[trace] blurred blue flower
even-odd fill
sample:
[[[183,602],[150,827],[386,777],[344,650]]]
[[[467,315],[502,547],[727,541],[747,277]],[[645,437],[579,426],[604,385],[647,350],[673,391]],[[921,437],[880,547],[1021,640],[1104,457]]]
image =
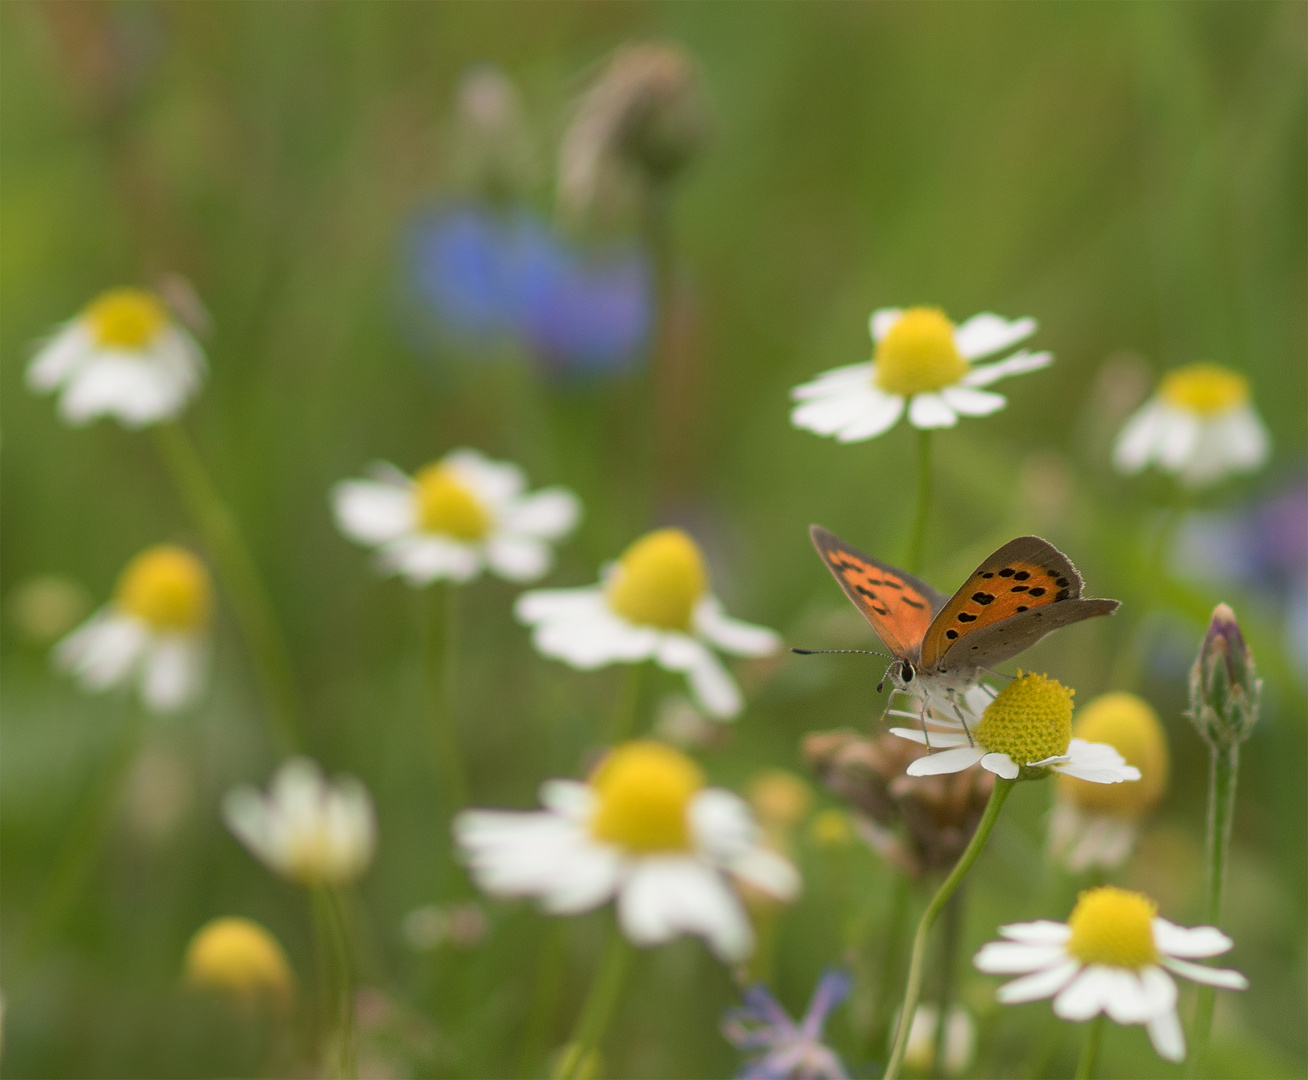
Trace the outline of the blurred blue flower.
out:
[[[500,210],[473,201],[440,206],[419,218],[409,237],[408,266],[413,292],[438,347],[488,358],[509,347],[525,351],[554,375],[609,374],[627,369],[642,356],[653,322],[652,280],[647,261],[640,252],[627,246],[595,250],[579,248],[523,207]]]
[[[822,975],[803,1020],[797,1025],[772,994],[762,984],[752,987],[744,993],[745,1006],[728,1010],[722,1020],[722,1034],[738,1049],[745,1051],[763,1050],[763,1054],[748,1060],[738,1076],[741,1080],[848,1080],[848,1076],[838,1055],[822,1042],[823,1027],[829,1014],[849,994],[851,978],[845,971],[829,969]]]

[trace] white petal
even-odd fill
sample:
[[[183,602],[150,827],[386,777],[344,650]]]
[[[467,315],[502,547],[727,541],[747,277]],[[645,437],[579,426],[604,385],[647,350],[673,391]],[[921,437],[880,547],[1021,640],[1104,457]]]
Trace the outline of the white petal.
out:
[[[1050,997],[1062,991],[1081,969],[1079,963],[1072,960],[1068,961],[1010,982],[998,988],[995,999],[1004,1004],[1018,1004]]]
[[[1156,454],[1160,467],[1169,472],[1180,472],[1190,464],[1200,441],[1202,424],[1198,417],[1190,413],[1163,406],[1160,422]]]
[[[1134,971],[1109,968],[1107,978],[1112,979],[1113,989],[1106,997],[1104,1006],[1107,1014],[1114,1022],[1125,1025],[1143,1023],[1158,1013],[1150,1010],[1150,1002],[1140,976]]]
[[[948,748],[972,745],[965,733],[957,733],[937,731],[928,728],[928,734],[924,735],[920,728],[895,727],[890,729],[890,733],[897,736],[927,746],[929,737],[929,745],[934,749]]]
[[[957,414],[938,393],[918,393],[911,398],[909,406],[909,419],[913,426],[923,430],[954,427],[957,422]]]
[[[142,681],[142,695],[148,707],[159,712],[170,712],[186,706],[197,698],[202,688],[206,654],[204,643],[193,635],[170,634],[157,637],[145,654]]]
[[[542,783],[539,793],[542,806],[574,822],[583,823],[589,820],[595,805],[595,797],[593,789],[587,784],[569,780],[549,780]]]
[[[491,536],[486,545],[486,558],[491,569],[499,576],[509,581],[526,582],[537,580],[547,572],[552,564],[553,554],[548,544],[534,538],[506,536]]]
[[[232,833],[241,841],[252,854],[274,869],[278,869],[276,863],[279,851],[273,840],[271,822],[264,799],[256,789],[246,784],[227,792],[223,799],[221,809],[223,819]]]
[[[1251,405],[1246,403],[1227,414],[1222,423],[1223,430],[1220,437],[1226,447],[1229,460],[1235,468],[1246,471],[1254,470],[1264,463],[1270,452],[1270,435],[1266,426]]]
[[[612,860],[606,846],[594,843],[583,826],[552,812],[518,812],[473,810],[460,813],[453,822],[454,835],[480,888],[490,893],[505,896],[532,896],[567,905],[589,901],[591,906],[602,902],[610,894],[601,894],[599,877]],[[576,892],[570,891],[575,878],[584,879],[585,885]],[[583,910],[573,905],[572,911]]]
[[[118,614],[111,607],[96,614],[57,645],[52,655],[57,666],[69,671],[89,690],[98,691],[121,683],[129,677],[143,654],[149,640],[149,632],[139,620]]]
[[[666,669],[685,673],[698,703],[711,715],[720,719],[729,719],[739,715],[743,708],[743,701],[739,688],[713,652],[697,640],[680,634],[662,634],[659,639],[656,661]]]
[[[462,583],[475,577],[481,569],[482,558],[475,547],[433,534],[418,533],[401,537],[386,544],[379,550],[378,563],[382,572],[399,573],[410,584],[418,588],[440,578]]]
[[[940,395],[951,408],[961,416],[975,417],[988,416],[1004,408],[1008,401],[1003,395],[989,391],[958,385],[942,388]]]
[[[995,753],[991,752],[984,755],[980,760],[981,766],[987,770],[1005,779],[1011,780],[1016,779],[1020,772],[1019,768],[1006,753]]]
[[[580,520],[582,507],[579,498],[571,491],[562,487],[552,487],[537,491],[508,505],[500,516],[500,528],[505,532],[522,534],[544,540],[556,540],[572,532]]]
[[[416,527],[416,513],[413,493],[408,485],[400,487],[393,484],[373,481],[344,481],[334,486],[331,493],[332,508],[338,529],[349,538],[363,544],[375,545],[388,542],[413,532]]]
[[[710,595],[704,597],[696,606],[693,615],[693,622],[696,632],[723,651],[742,656],[768,656],[776,652],[781,646],[781,638],[773,630],[728,617],[716,597]]]
[[[1117,986],[1114,969],[1096,964],[1087,967],[1055,997],[1053,1008],[1056,1015],[1063,1019],[1071,1021],[1083,1021],[1094,1017],[1106,1007]]]
[[[595,586],[580,588],[534,590],[521,595],[516,602],[514,608],[515,617],[521,622],[530,625],[547,620],[589,616],[607,611],[603,589]]]
[[[1147,1005],[1148,1018],[1152,1019],[1164,1013],[1174,1011],[1178,995],[1175,981],[1163,970],[1157,966],[1150,966],[1138,971]]]
[[[1002,941],[987,943],[977,954],[973,961],[977,969],[988,974],[1008,974],[1025,973],[1046,969],[1065,959],[1067,955],[1063,945],[1033,945]]]
[[[728,868],[735,877],[782,901],[790,901],[800,893],[801,878],[793,863],[783,856],[769,849],[760,846],[752,849],[733,861]]]
[[[1169,956],[1187,958],[1204,958],[1219,955],[1229,950],[1233,944],[1232,940],[1217,928],[1209,926],[1185,928],[1156,916],[1152,922],[1155,944],[1160,952]]]
[[[688,819],[697,849],[713,862],[726,864],[757,845],[761,832],[747,803],[735,793],[719,788],[706,788],[696,795],[689,806]]]
[[[1080,739],[1071,739],[1066,761],[1050,765],[1052,770],[1092,782],[1103,783],[1114,783],[1139,780],[1141,775],[1138,768],[1126,764],[1118,751],[1109,744],[1088,742]]]
[[[176,415],[187,400],[187,388],[171,371],[133,356],[102,352],[73,373],[60,400],[60,412],[67,422],[81,426],[102,415],[113,416],[128,427],[136,427]]]
[[[620,888],[618,910],[620,921],[627,936],[638,945],[651,945],[665,942],[682,933],[695,933],[706,938],[714,952],[724,961],[733,962],[745,958],[753,949],[753,932],[742,907],[719,873],[694,859],[683,857],[650,857],[636,863],[628,879]]]
[[[1045,368],[1053,362],[1053,355],[1048,352],[1032,353],[1026,350],[1022,350],[1005,359],[987,364],[974,366],[960,381],[962,385],[972,387],[986,387],[1004,378]]]
[[[1162,1014],[1149,1021],[1146,1028],[1155,1051],[1166,1060],[1178,1063],[1184,1060],[1186,1052],[1183,1030],[1177,1014],[1174,1010],[1169,1013]]]
[[[1129,418],[1117,437],[1113,452],[1114,465],[1121,472],[1129,475],[1141,471],[1152,459],[1164,417],[1157,402],[1152,399]]]
[[[970,318],[958,326],[954,332],[955,344],[963,358],[971,360],[989,355],[1014,345],[1035,333],[1037,326],[1036,320],[1028,317],[1010,321],[992,313],[981,313]]]
[[[897,308],[881,308],[873,311],[869,318],[869,333],[875,343],[880,342],[903,314],[903,309]]]
[[[828,395],[805,402],[795,407],[791,414],[792,426],[812,431],[821,435],[841,437],[846,430],[888,428],[899,415],[886,416],[887,401],[894,401],[871,384],[860,383],[839,390]]]
[[[64,324],[33,357],[26,372],[27,385],[34,391],[43,392],[51,390],[63,383],[82,365],[94,355],[95,348],[80,319],[74,319]]]
[[[844,391],[860,385],[865,385],[871,382],[873,367],[870,362],[865,361],[828,370],[820,374],[812,380],[792,388],[790,395],[793,400],[798,401],[842,395]]]
[[[375,844],[375,814],[367,790],[357,779],[346,777],[338,780],[333,787],[324,788],[319,804],[317,828],[328,837],[322,876],[330,883],[343,885],[356,880],[371,862]]]
[[[1051,945],[1064,943],[1070,938],[1072,931],[1067,924],[1049,920],[1038,920],[1027,923],[1007,924],[999,927],[999,933],[1007,939],[1027,944]]]
[[[465,448],[453,451],[442,458],[441,464],[448,467],[483,503],[496,511],[525,490],[527,477],[521,468],[512,463],[492,461],[477,451]]]
[[[542,620],[538,622],[532,635],[533,645],[544,655],[561,660],[583,670],[590,670],[617,662],[636,662],[652,658],[658,651],[662,634],[653,628],[636,626],[623,620],[602,603],[575,617]]]
[[[912,776],[920,776],[959,772],[976,764],[986,755],[987,751],[981,746],[968,746],[941,751],[916,759],[907,766],[906,773]]]
[[[1163,956],[1160,962],[1166,967],[1176,973],[1194,981],[1227,989],[1242,990],[1248,988],[1248,980],[1243,974],[1232,969],[1213,968],[1168,956]]]
[[[864,397],[862,410],[858,416],[843,427],[837,434],[837,441],[844,443],[862,441],[878,436],[891,428],[898,422],[905,408],[905,398],[901,395],[889,394],[873,388]]]

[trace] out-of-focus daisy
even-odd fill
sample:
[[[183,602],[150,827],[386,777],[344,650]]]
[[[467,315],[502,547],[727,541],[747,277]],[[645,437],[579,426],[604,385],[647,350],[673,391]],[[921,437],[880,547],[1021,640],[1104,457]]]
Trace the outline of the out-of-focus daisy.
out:
[[[975,1024],[966,1009],[957,1005],[949,1010],[944,1037],[943,1058],[939,1070],[935,1065],[936,1036],[939,1023],[939,1010],[933,1005],[926,1004],[918,1006],[911,1026],[904,1060],[906,1065],[924,1075],[959,1076],[970,1067],[975,1054],[976,1038]]]
[[[710,589],[703,556],[692,538],[681,530],[671,528],[654,531],[632,544],[616,562],[601,569],[601,583],[583,588],[532,591],[519,598],[515,610],[519,620],[534,627],[533,642],[540,652],[586,671],[617,663],[637,663],[652,659],[664,669],[685,673],[695,697],[709,714],[724,719],[736,717],[744,706],[739,689],[709,646],[740,656],[766,656],[778,650],[781,640],[772,630],[729,618]]]
[[[257,922],[241,917],[221,917],[209,921],[195,933],[187,947],[182,978],[191,987],[212,989],[232,995],[245,1005],[252,1006],[268,998],[285,1004],[294,993],[294,978],[285,953],[275,937]]]
[[[617,745],[603,760],[586,783],[561,780],[548,781],[541,787],[542,812],[468,810],[455,818],[454,835],[480,888],[495,895],[536,897],[550,914],[577,914],[616,898],[618,921],[626,937],[639,946],[652,946],[686,933],[702,936],[723,961],[739,961],[751,953],[755,936],[731,879],[786,900],[798,891],[799,876],[789,861],[762,846],[760,831],[743,799],[725,790],[707,787],[702,772],[692,760],[670,746],[649,740]]]
[[[848,996],[852,981],[845,971],[829,970],[821,977],[803,1019],[797,1024],[765,986],[755,985],[744,992],[745,1006],[728,1010],[721,1024],[724,1037],[738,1049],[746,1052],[763,1051],[760,1055],[749,1059],[737,1076],[742,1080],[847,1080],[848,1075],[838,1055],[822,1041],[823,1030],[827,1017]]]
[[[136,680],[147,708],[159,713],[175,711],[194,701],[203,689],[208,657],[208,635],[213,605],[211,581],[204,564],[187,550],[169,544],[148,548],[132,559],[120,575],[113,600],[56,645],[53,655],[56,665],[72,673],[86,690],[95,692]]]
[[[1122,865],[1132,852],[1141,822],[1153,810],[1167,789],[1169,760],[1166,736],[1154,710],[1143,700],[1130,693],[1110,693],[1095,699],[1077,715],[1072,734],[1085,741],[1109,744],[1141,772],[1141,782],[1123,785],[1092,784],[1072,776],[1059,776],[1048,842],[1051,855],[1075,873],[1097,866],[1112,869]]]
[[[921,728],[891,728],[892,734],[920,743],[928,743],[934,752],[910,762],[906,771],[909,776],[923,776],[961,771],[977,764],[1005,779],[1043,776],[1047,770],[1104,785],[1141,779],[1139,769],[1129,765],[1112,746],[1072,737],[1072,698],[1074,691],[1044,676],[1028,673],[1012,681],[991,700],[989,687],[975,686],[958,703],[967,725],[952,717],[928,720],[926,735]],[[892,709],[890,714],[919,720],[919,713]]]
[[[1173,370],[1164,377],[1155,395],[1126,422],[1114,446],[1114,463],[1121,472],[1133,475],[1152,463],[1189,486],[1201,486],[1221,480],[1230,474],[1255,471],[1266,461],[1271,449],[1268,430],[1253,406],[1248,381],[1243,375],[1212,363],[1199,362]]]
[[[1215,927],[1183,928],[1157,916],[1155,903],[1141,894],[1107,886],[1083,892],[1067,923],[1040,921],[999,927],[1005,941],[987,943],[974,958],[977,968],[989,974],[1023,975],[996,991],[1000,1003],[1013,1004],[1054,997],[1053,1012],[1065,1021],[1087,1021],[1103,1012],[1119,1025],[1145,1024],[1157,1053],[1171,1062],[1184,1060],[1185,1040],[1176,1011],[1177,989],[1170,973],[1226,989],[1245,989],[1248,981],[1239,972],[1198,964],[1191,961],[1223,954],[1233,946],[1231,940]]]
[[[384,462],[373,467],[373,479],[341,481],[331,492],[337,525],[348,538],[377,549],[381,571],[400,574],[416,588],[442,578],[462,583],[479,575],[485,567],[506,580],[524,582],[538,579],[549,570],[553,560],[551,544],[573,531],[582,513],[579,499],[564,487],[551,487],[527,494],[525,473],[515,464],[491,461],[472,449],[457,449],[410,477]]]
[[[162,302],[150,292],[133,288],[117,288],[104,293],[63,326],[38,350],[27,371],[27,384],[37,392],[61,391],[58,411],[69,424],[83,425],[102,415],[115,417],[127,427],[136,428],[176,417],[200,388],[206,368],[203,352],[190,334],[172,319]]]
[[[363,784],[353,777],[341,777],[330,783],[316,763],[304,758],[294,758],[282,765],[273,778],[267,797],[249,785],[236,788],[226,794],[221,807],[226,824],[247,849],[275,873],[304,886],[341,886],[356,880],[367,868],[374,853],[376,826],[372,802]]]
[[[987,416],[1005,407],[1006,398],[984,388],[1003,378],[1049,366],[1053,354],[1022,349],[1003,359],[975,367],[971,362],[1009,348],[1036,332],[1037,322],[1029,317],[1011,321],[989,313],[979,314],[956,326],[936,307],[917,307],[906,309],[879,309],[869,319],[875,349],[872,361],[832,369],[793,389],[792,425],[845,442],[865,441],[891,429],[907,408],[910,423],[920,429],[953,427],[960,416]]]

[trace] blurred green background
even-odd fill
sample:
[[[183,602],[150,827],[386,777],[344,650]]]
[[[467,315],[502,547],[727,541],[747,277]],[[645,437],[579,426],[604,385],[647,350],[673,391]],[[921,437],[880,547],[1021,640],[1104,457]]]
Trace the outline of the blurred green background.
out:
[[[808,646],[872,644],[808,546],[813,521],[892,561],[901,557],[916,490],[915,442],[908,426],[852,447],[788,427],[788,388],[827,368],[867,358],[866,316],[874,306],[937,303],[958,319],[977,311],[1036,316],[1054,367],[1004,384],[1008,410],[937,436],[938,481],[924,577],[949,590],[991,549],[1021,531],[1040,532],[1073,557],[1094,594],[1121,598],[1122,615],[1058,634],[1022,660],[1091,695],[1125,687],[1147,695],[1168,724],[1175,769],[1171,792],[1122,882],[1150,890],[1169,919],[1199,920],[1207,752],[1184,720],[1185,673],[1214,602],[1236,606],[1267,681],[1263,719],[1244,755],[1225,923],[1251,990],[1220,1000],[1213,1075],[1292,1078],[1308,1071],[1305,661],[1284,638],[1278,603],[1234,583],[1152,582],[1144,549],[1171,492],[1162,480],[1117,478],[1107,466],[1111,435],[1161,370],[1200,358],[1245,370],[1275,442],[1274,461],[1258,476],[1199,497],[1195,506],[1240,509],[1303,479],[1306,436],[1306,8],[1302,3],[463,4],[6,3],[0,6],[0,420],[4,498],[0,599],[37,573],[70,575],[100,604],[129,556],[159,540],[200,545],[146,438],[105,421],[73,432],[21,380],[34,342],[104,288],[183,273],[212,314],[211,380],[184,420],[246,530],[288,636],[310,719],[309,750],[330,770],[359,774],[379,805],[379,857],[358,891],[369,934],[365,981],[378,989],[365,1066],[377,1075],[514,1076],[547,920],[527,905],[490,904],[491,934],[477,949],[413,951],[399,932],[407,911],[472,893],[449,859],[445,816],[432,783],[418,711],[415,598],[332,528],[327,490],[378,457],[412,470],[460,444],[524,464],[535,483],[567,483],[584,498],[588,516],[547,584],[581,585],[642,530],[670,520],[695,531],[728,609]],[[90,878],[39,958],[15,961],[65,836],[130,705],[120,696],[88,697],[50,670],[46,651],[4,622],[0,810],[6,1076],[212,1076],[260,1072],[263,1033],[176,985],[185,941],[210,916],[247,914],[271,927],[308,983],[313,953],[301,895],[259,867],[221,826],[216,803],[235,781],[264,782],[276,763],[240,637],[220,609],[214,687],[198,711],[153,726]],[[548,383],[523,364],[433,366],[400,331],[401,245],[410,216],[449,182],[445,131],[457,81],[470,64],[492,61],[518,82],[545,175],[574,97],[613,47],[652,36],[679,42],[698,60],[714,117],[714,142],[682,185],[675,210],[677,274],[693,299],[692,378],[665,417],[684,450],[653,517],[611,464],[629,385]],[[572,774],[610,710],[619,672],[583,675],[533,654],[505,584],[483,580],[461,592],[460,706],[477,803],[527,807],[541,779]],[[737,992],[697,941],[643,954],[606,1053],[615,1076],[726,1076],[738,1063],[715,1023]],[[737,787],[768,765],[803,770],[796,746],[806,730],[870,724],[883,706],[859,660],[793,658],[739,670],[751,703],[725,744],[704,756],[713,779]],[[889,873],[864,849],[836,857],[800,845],[807,894],[781,917],[771,973],[781,999],[800,1011],[820,968],[840,961],[853,925],[888,904]],[[1067,915],[1074,887],[1040,858],[1050,785],[1024,785],[977,873],[965,933],[971,950],[1003,921]],[[977,1076],[1065,1075],[1079,1042],[1042,1004],[998,1011],[987,979],[965,972],[962,990],[983,1028]],[[562,1043],[593,970],[602,915],[566,924],[565,975],[546,1041]],[[1154,1056],[1140,1028],[1108,1032],[1103,1076],[1180,1076]],[[831,1030],[855,1073],[873,1068],[844,1009]],[[552,213],[546,179],[532,197]]]

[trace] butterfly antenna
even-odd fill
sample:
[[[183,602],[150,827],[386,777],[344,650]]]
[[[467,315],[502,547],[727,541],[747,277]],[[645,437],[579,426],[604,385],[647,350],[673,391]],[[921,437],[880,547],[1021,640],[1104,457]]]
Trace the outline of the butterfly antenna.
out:
[[[1014,680],[1018,677],[1015,675],[1011,675],[999,672],[993,669],[986,667],[979,668],[999,678]]]
[[[874,655],[894,659],[886,654],[871,650],[849,649],[835,649],[811,650],[792,647],[791,652],[796,654],[805,655],[832,654],[855,654]]]

